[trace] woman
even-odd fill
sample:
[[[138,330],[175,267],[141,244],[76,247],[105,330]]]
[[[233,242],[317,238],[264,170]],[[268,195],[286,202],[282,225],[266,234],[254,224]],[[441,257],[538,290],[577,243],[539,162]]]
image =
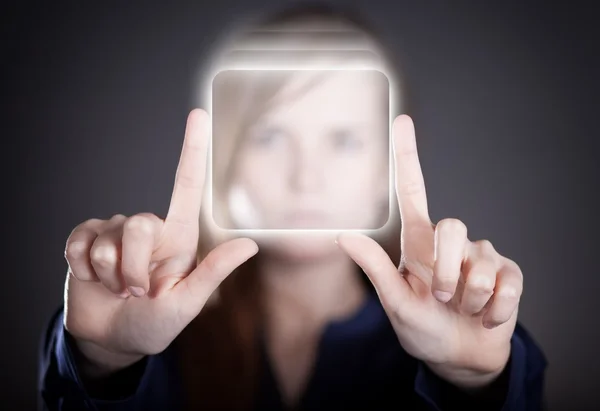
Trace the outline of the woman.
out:
[[[212,87],[212,156],[208,155],[210,119],[202,109],[190,112],[169,211],[165,220],[147,212],[128,217],[118,214],[108,220],[90,219],[76,227],[68,238],[65,255],[70,266],[65,287],[65,306],[55,314],[44,338],[40,376],[40,398],[45,409],[150,410],[207,409],[375,409],[445,410],[455,406],[479,409],[541,409],[546,358],[516,318],[523,283],[518,264],[498,254],[488,241],[469,241],[465,224],[453,218],[431,224],[411,119],[404,114],[393,119],[393,158],[387,138],[391,112],[402,108],[390,59],[376,37],[360,20],[324,6],[301,6],[262,23],[260,31],[239,36],[219,59]],[[247,44],[258,38],[262,44],[250,54],[261,63],[325,61],[329,64],[369,60],[373,70],[335,72],[309,71],[244,72],[223,69],[249,57]],[[327,36],[322,28],[334,27],[364,44],[337,52],[317,50]],[[396,167],[390,180],[390,157]]]

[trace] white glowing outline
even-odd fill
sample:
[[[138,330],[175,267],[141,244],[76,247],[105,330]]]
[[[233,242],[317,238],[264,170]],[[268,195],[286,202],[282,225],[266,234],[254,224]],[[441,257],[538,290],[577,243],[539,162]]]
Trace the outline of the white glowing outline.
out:
[[[204,90],[196,100],[201,102],[201,106],[205,108],[211,119],[209,126],[210,139],[208,146],[207,173],[205,179],[205,186],[208,185],[207,199],[202,206],[208,206],[208,222],[212,231],[218,235],[229,234],[233,233],[258,238],[262,236],[278,235],[291,235],[299,233],[308,234],[327,234],[348,232],[361,233],[367,235],[376,235],[388,230],[396,224],[394,220],[392,211],[397,203],[395,192],[395,158],[392,131],[393,115],[402,103],[396,99],[396,83],[390,74],[379,64],[352,62],[354,63],[312,62],[308,64],[252,64],[248,62],[234,64],[221,64],[217,70],[211,70],[202,80],[200,90]],[[387,78],[389,86],[389,126],[388,130],[389,150],[388,164],[389,172],[388,218],[384,226],[374,229],[241,229],[224,228],[215,223],[213,211],[212,124],[212,86],[214,78],[221,72],[232,70],[259,70],[263,71],[288,70],[298,71],[303,70],[329,70],[333,71],[346,70],[360,70],[379,71]]]

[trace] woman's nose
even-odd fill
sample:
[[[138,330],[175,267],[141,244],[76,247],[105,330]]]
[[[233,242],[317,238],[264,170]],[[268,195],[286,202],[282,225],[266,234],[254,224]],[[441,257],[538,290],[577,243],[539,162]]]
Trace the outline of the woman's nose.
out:
[[[290,173],[290,182],[293,189],[302,192],[314,192],[319,190],[324,180],[323,170],[324,168],[317,149],[309,147],[297,147],[291,156]]]

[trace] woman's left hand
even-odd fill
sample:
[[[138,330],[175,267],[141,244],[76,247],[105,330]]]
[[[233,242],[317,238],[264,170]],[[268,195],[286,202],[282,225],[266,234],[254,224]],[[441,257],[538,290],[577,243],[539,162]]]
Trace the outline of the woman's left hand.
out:
[[[402,223],[400,267],[396,267],[380,245],[365,235],[353,233],[341,233],[337,243],[365,272],[372,282],[403,348],[412,356],[426,363],[431,370],[447,381],[467,390],[481,388],[492,382],[504,369],[510,356],[512,335],[517,321],[518,306],[523,287],[523,276],[517,264],[497,252],[488,240],[468,241],[466,225],[457,219],[447,218],[434,225],[429,218],[424,181],[418,157],[413,123],[410,117],[401,114],[394,122],[393,130],[396,165],[396,187]]]

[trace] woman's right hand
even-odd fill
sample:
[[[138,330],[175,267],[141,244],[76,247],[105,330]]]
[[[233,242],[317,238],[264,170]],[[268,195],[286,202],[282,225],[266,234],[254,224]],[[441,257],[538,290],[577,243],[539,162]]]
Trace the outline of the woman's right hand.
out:
[[[201,263],[197,264],[197,249],[199,234],[199,216],[205,178],[209,128],[209,118],[206,112],[196,109],[189,114],[183,146],[168,214],[164,220],[152,214],[144,213],[128,217],[118,214],[108,220],[90,219],[77,226],[67,240],[65,254],[69,267],[64,293],[65,305],[64,326],[75,340],[79,350],[86,359],[88,374],[102,376],[131,365],[147,355],[156,354],[164,350],[175,338],[200,312],[210,296],[224,279],[237,267],[256,254],[258,248],[255,242],[247,238],[239,238],[221,244],[211,251]]]

